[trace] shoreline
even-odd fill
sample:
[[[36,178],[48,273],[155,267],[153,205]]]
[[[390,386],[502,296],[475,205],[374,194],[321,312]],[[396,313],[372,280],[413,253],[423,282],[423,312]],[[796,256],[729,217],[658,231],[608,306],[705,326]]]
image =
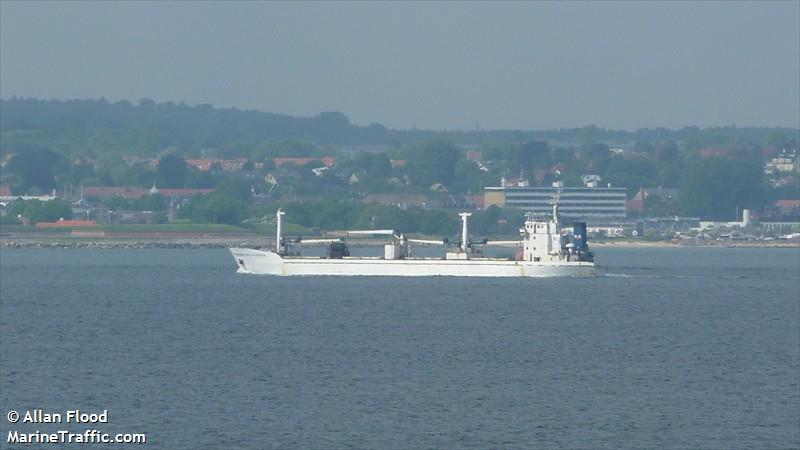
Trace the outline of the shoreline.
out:
[[[64,235],[22,235],[17,233],[0,237],[0,249],[45,248],[79,249],[221,249],[233,247],[252,248],[262,248],[272,246],[275,237],[261,236],[191,233],[155,233],[149,236],[142,233],[134,233],[127,235],[100,237],[87,237]],[[746,241],[702,241],[696,240],[685,242],[659,241],[637,241],[627,240],[611,241],[607,240],[599,241],[590,241],[590,246],[598,248],[710,248],[793,248],[800,249],[800,240]],[[350,241],[349,245],[355,247],[378,246],[383,244],[385,240],[367,239],[366,240]]]
[[[590,247],[605,248],[800,248],[800,241],[779,240],[771,241],[712,241],[690,242],[685,243],[681,242],[675,243],[668,241],[647,241],[639,242],[633,241],[605,242],[593,242],[589,240]]]

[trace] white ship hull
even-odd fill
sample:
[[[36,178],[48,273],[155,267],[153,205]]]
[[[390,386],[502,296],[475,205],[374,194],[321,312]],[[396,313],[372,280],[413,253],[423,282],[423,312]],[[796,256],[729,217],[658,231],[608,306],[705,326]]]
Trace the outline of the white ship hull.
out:
[[[389,260],[378,258],[348,257],[340,259],[331,259],[308,257],[283,257],[273,252],[242,248],[231,248],[230,250],[237,264],[239,273],[263,274],[284,276],[301,275],[387,276],[446,276],[469,277],[543,277],[566,276],[595,276],[595,267],[593,262],[575,262],[541,263],[485,258],[475,258],[467,260],[451,260],[434,258]]]

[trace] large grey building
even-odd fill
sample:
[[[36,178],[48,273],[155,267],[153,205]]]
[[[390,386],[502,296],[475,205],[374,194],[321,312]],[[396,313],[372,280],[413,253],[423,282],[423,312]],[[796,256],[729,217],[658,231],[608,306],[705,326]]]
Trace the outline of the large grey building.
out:
[[[506,186],[504,187],[486,187],[484,193],[484,206],[514,207],[537,213],[546,213],[552,211],[552,203],[555,195],[559,194],[559,214],[572,219],[582,219],[592,222],[601,222],[625,219],[626,213],[626,188],[598,187],[584,187],[576,188],[564,187],[558,188],[552,187]]]

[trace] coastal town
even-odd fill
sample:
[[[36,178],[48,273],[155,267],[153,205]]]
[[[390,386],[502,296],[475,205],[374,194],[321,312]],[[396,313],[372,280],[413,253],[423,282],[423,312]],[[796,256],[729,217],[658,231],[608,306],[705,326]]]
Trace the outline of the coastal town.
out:
[[[193,142],[165,147],[86,144],[83,140],[55,145],[52,137],[22,132],[40,116],[55,106],[50,102],[16,99],[2,101],[4,110],[0,190],[0,246],[68,245],[226,245],[234,239],[256,247],[275,232],[274,213],[279,207],[287,211],[287,231],[299,235],[322,235],[353,227],[403,227],[403,231],[422,235],[449,237],[455,232],[459,211],[473,212],[472,233],[482,237],[515,236],[526,212],[546,213],[557,198],[563,217],[587,222],[589,235],[597,242],[636,244],[735,245],[783,246],[800,244],[800,177],[797,136],[774,129],[643,130],[624,134],[590,127],[553,133],[473,132],[462,135],[378,131],[364,143],[363,128],[350,124],[344,115],[324,116],[329,137],[255,140],[249,146],[221,141],[212,148]],[[196,107],[151,105],[143,100],[138,106],[91,102],[87,105],[102,110],[128,109],[145,115],[154,108],[175,108],[191,122]],[[37,130],[54,126],[42,118]],[[320,132],[310,124],[305,133]],[[331,138],[332,126],[340,136]]]

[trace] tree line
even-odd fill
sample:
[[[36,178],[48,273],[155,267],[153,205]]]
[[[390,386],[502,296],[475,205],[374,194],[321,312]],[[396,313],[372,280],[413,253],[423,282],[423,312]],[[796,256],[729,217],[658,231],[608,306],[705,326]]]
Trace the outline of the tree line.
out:
[[[376,123],[363,126],[352,124],[346,115],[340,112],[323,112],[311,117],[297,117],[266,112],[214,107],[206,104],[192,106],[181,103],[165,102],[160,104],[144,97],[135,104],[127,101],[110,102],[104,99],[92,100],[44,100],[14,97],[0,100],[0,127],[4,150],[17,152],[45,148],[54,148],[71,157],[97,157],[101,154],[131,154],[155,156],[167,149],[174,148],[181,152],[197,152],[212,148],[226,154],[241,153],[245,150],[264,154],[275,150],[271,143],[286,141],[307,141],[319,146],[378,144],[392,147],[416,142],[440,139],[459,145],[477,145],[489,142],[551,141],[584,144],[595,142],[656,142],[677,141],[686,142],[690,149],[711,145],[770,143],[779,146],[800,140],[800,130],[778,127],[738,127],[734,125],[701,129],[692,125],[673,130],[664,128],[642,129],[633,131],[604,129],[592,125],[581,127],[552,130],[393,130]],[[309,146],[291,149],[297,155],[309,152]]]
[[[681,194],[678,204],[658,204],[655,198],[647,202],[659,214],[667,213],[730,220],[739,208],[759,209],[778,198],[799,198],[797,176],[777,188],[768,182],[763,171],[766,148],[798,148],[797,130],[772,128],[655,129],[620,132],[591,127],[543,132],[434,132],[353,126],[342,113],[324,113],[314,118],[295,118],[274,114],[167,103],[159,104],[143,98],[136,106],[127,102],[87,101],[45,101],[16,98],[2,101],[0,149],[6,163],[0,174],[0,184],[11,186],[13,194],[43,194],[67,185],[122,186],[217,189],[213,195],[196,198],[181,206],[180,217],[203,222],[238,223],[257,214],[250,206],[252,194],[269,197],[274,202],[284,202],[298,195],[329,196],[355,204],[369,194],[439,194],[443,195],[482,194],[484,186],[497,186],[502,178],[526,178],[534,185],[547,185],[559,179],[567,186],[580,186],[583,174],[598,174],[604,183],[626,188],[630,198],[643,187],[680,188]],[[216,167],[204,172],[186,165],[188,157],[247,158],[244,170],[231,173]],[[319,142],[392,142],[381,152],[343,152]],[[149,198],[138,203],[113,199],[110,207],[139,209],[166,207],[156,199]],[[319,159],[307,165],[274,167],[273,156],[299,156]],[[724,144],[729,151],[718,156],[701,155],[697,150],[711,144]],[[155,166],[132,164],[122,159],[122,155],[157,157]],[[607,139],[631,140],[624,155],[618,154]],[[322,167],[322,156],[336,156],[337,164],[320,173],[311,170]],[[459,142],[476,139],[477,162]],[[267,181],[267,174],[280,181],[276,186]],[[355,213],[351,207],[339,205],[342,211]]]

